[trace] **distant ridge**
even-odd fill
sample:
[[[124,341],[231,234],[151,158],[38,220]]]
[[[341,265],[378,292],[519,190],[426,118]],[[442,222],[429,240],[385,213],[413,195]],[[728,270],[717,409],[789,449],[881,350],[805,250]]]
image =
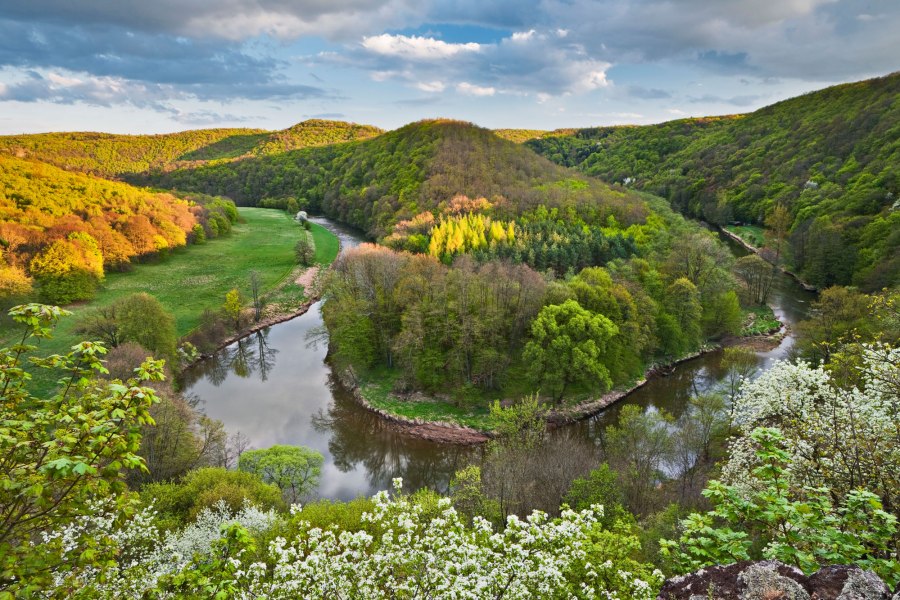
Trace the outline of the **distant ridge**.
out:
[[[743,222],[763,225],[776,206],[784,206],[790,213],[790,260],[803,277],[819,287],[852,283],[871,290],[900,283],[900,72],[888,76],[836,86],[779,102],[746,115],[677,120],[657,125],[584,128],[570,135],[533,138],[525,144],[553,161],[611,182],[623,182],[664,197],[679,211],[717,223]]]
[[[0,136],[0,152],[23,158],[32,158],[69,170],[93,174],[109,178],[115,178],[158,170],[167,170],[190,163],[199,164],[216,161],[228,161],[250,156],[267,155],[305,147],[318,146],[367,138],[383,133],[378,127],[345,122],[311,119],[279,131],[237,128],[204,129],[157,135],[127,135],[86,132],[74,132]]]

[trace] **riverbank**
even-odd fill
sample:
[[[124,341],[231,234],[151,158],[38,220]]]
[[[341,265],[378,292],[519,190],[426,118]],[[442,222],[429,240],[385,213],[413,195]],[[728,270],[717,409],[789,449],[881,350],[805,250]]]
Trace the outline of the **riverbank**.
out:
[[[406,435],[438,443],[461,445],[477,445],[485,443],[492,437],[490,432],[447,421],[433,421],[417,418],[411,418],[376,407],[367,399],[363,392],[363,387],[351,368],[339,370],[337,377],[339,381],[361,407],[377,415]]]
[[[760,247],[755,246],[744,239],[738,234],[728,230],[723,226],[716,226],[719,232],[743,247],[750,252],[754,253],[765,259]],[[805,291],[815,292],[819,290],[816,287],[806,282],[796,274],[780,264],[777,268],[782,272],[795,280]]]
[[[263,299],[267,306],[261,319],[224,338],[216,341],[214,350],[200,354],[188,362],[181,365],[180,372],[190,368],[202,361],[210,358],[217,352],[236,342],[271,326],[286,322],[303,315],[317,302],[321,299],[321,286],[318,278],[324,273],[340,252],[341,246],[339,238],[326,227],[313,223],[312,233],[315,245],[315,263],[308,267],[295,267],[272,288],[264,294]],[[253,308],[245,308],[241,313],[250,316],[253,312]]]
[[[487,426],[487,416],[472,421],[485,423],[484,427],[461,424],[446,418],[432,419],[405,415],[399,412],[411,404],[417,408],[446,405],[448,401],[418,393],[402,398],[384,388],[388,386],[363,382],[349,367],[339,372],[337,378],[360,406],[396,426],[398,430],[407,435],[439,443],[463,445],[476,445],[484,443],[493,437],[493,433]],[[549,427],[554,428],[578,422],[592,417],[627,397],[654,379],[670,375],[679,365],[720,350],[724,347],[742,345],[757,351],[767,351],[777,346],[784,337],[786,330],[784,325],[766,335],[736,336],[709,345],[669,363],[650,366],[641,379],[624,389],[612,390],[597,398],[593,398],[573,404],[551,408],[545,417]]]

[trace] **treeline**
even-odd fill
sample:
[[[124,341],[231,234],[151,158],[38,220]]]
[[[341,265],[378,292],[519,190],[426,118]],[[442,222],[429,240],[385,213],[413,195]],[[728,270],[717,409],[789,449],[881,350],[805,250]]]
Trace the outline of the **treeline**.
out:
[[[778,103],[743,116],[684,120],[643,127],[609,127],[580,130],[573,135],[533,139],[526,144],[548,158],[608,181],[636,186],[669,199],[679,211],[720,224],[736,222],[764,224],[778,205],[789,211],[789,264],[805,279],[820,288],[850,283],[872,290],[896,284],[900,275],[900,226],[898,166],[900,162],[900,73],[881,78],[833,87]]]
[[[407,388],[464,394],[466,389],[503,390],[514,372],[527,378],[530,385],[559,400],[569,391],[600,392],[635,378],[654,360],[666,361],[697,349],[705,339],[738,332],[742,318],[728,255],[711,236],[685,225],[673,228],[671,247],[645,253],[648,258],[620,257],[584,269],[565,280],[541,274],[526,265],[492,259],[487,253],[459,256],[450,268],[431,255],[396,252],[384,247],[368,245],[346,252],[334,265],[323,316],[330,335],[332,355],[345,367],[350,365],[363,372],[386,367],[402,371]]]
[[[197,194],[185,200],[166,193],[156,193],[123,184],[65,171],[43,163],[13,158],[0,158],[0,243],[3,263],[0,267],[0,297],[27,294],[35,281],[44,300],[63,304],[92,297],[106,270],[126,270],[130,262],[229,232],[238,215],[232,202]]]
[[[366,141],[300,150],[277,155],[154,175],[148,181],[159,186],[228,196],[241,204],[253,205],[265,198],[294,197],[301,208],[315,211],[362,229],[378,240],[391,234],[397,224],[425,212],[442,213],[457,195],[487,199],[493,206],[491,218],[508,221],[541,206],[557,209],[566,220],[601,224],[611,216],[624,227],[644,220],[649,212],[641,197],[574,174],[484,129],[454,121],[421,121]]]
[[[302,122],[287,129],[273,132],[260,129],[233,128],[196,130],[161,135],[122,135],[86,132],[55,133],[9,136],[0,136],[0,152],[21,158],[34,158],[66,169],[112,178],[139,174],[156,170],[167,170],[179,166],[205,164],[210,161],[226,161],[248,156],[268,155],[310,146],[318,146],[375,136],[382,132],[376,127],[351,123],[313,119]]]

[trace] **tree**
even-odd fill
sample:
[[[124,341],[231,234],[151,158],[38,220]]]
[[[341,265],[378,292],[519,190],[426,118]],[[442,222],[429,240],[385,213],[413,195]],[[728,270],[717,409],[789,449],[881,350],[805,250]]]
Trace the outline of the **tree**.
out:
[[[312,266],[315,261],[315,246],[310,233],[304,231],[296,243],[295,248],[295,255],[298,263],[302,266]]]
[[[238,470],[258,475],[264,482],[273,484],[281,489],[289,503],[297,502],[316,488],[324,459],[320,453],[303,446],[276,445],[267,449],[251,450],[242,453],[238,462]]]
[[[701,334],[701,321],[703,310],[700,301],[700,295],[697,287],[686,278],[682,277],[674,281],[666,290],[665,305],[668,313],[672,315],[677,323],[686,345],[686,349],[691,350],[698,346]]]
[[[50,337],[60,317],[70,314],[56,307],[30,304],[14,307],[8,314],[25,329],[18,343],[0,351],[0,398],[0,566],[0,595],[33,592],[46,587],[60,569],[99,564],[112,557],[106,539],[79,534],[64,543],[59,537],[41,542],[40,533],[61,528],[93,512],[95,503],[109,497],[119,505],[115,519],[126,520],[133,506],[122,494],[126,489],[124,477],[126,470],[146,468],[138,454],[141,425],[151,420],[149,409],[157,400],[154,391],[141,383],[162,380],[162,362],[147,360],[134,377],[123,384],[105,382],[96,376],[104,371],[101,359],[106,350],[100,343],[82,342],[66,355],[45,358],[31,357],[37,347],[29,342]],[[38,367],[60,373],[58,391],[47,397],[36,397],[29,389],[30,377],[25,370],[26,358]]]
[[[867,337],[871,325],[870,298],[854,289],[840,286],[834,286],[822,291],[818,299],[811,304],[812,315],[808,320],[802,321],[797,325],[798,334],[798,349],[804,358],[815,361],[820,360],[828,362],[833,352],[843,344],[852,341],[853,336]]]
[[[241,295],[238,289],[234,288],[226,293],[225,300],[223,308],[226,318],[232,322],[235,329],[240,329],[241,323],[241,313],[243,302]]]
[[[736,275],[744,282],[746,299],[747,303],[761,305],[765,304],[769,295],[773,281],[773,266],[755,253],[751,253],[737,260],[734,269]]]
[[[619,482],[619,476],[611,469],[607,463],[603,463],[598,468],[594,469],[585,477],[574,479],[563,501],[575,510],[585,510],[594,505],[600,505],[604,507],[602,522],[607,528],[611,527],[618,520],[632,517],[624,507],[625,500],[622,487]]]
[[[141,292],[127,296],[115,302],[115,318],[118,323],[120,339],[124,341],[131,341],[137,343],[161,358],[166,358],[171,364],[176,361],[177,334],[174,317],[168,312],[156,298],[146,293]]]
[[[523,357],[530,365],[530,371],[534,380],[548,387],[551,394],[560,402],[570,384],[583,384],[593,390],[607,391],[612,383],[606,361],[609,342],[618,332],[617,326],[605,316],[591,313],[582,307],[574,300],[569,300],[560,305],[549,305],[541,309],[531,326],[531,340],[526,344]]]
[[[0,250],[0,300],[11,297],[24,295],[28,293],[32,290],[32,280],[29,278],[21,267],[7,265],[2,262],[3,256],[2,250]]]
[[[258,322],[261,317],[263,305],[263,300],[261,294],[261,279],[258,271],[252,269],[249,273],[249,278],[252,300],[254,311],[254,320]]]
[[[741,385],[751,377],[758,369],[759,360],[754,351],[738,346],[732,346],[724,349],[720,366],[726,373],[723,383],[726,387],[725,391],[727,395],[730,414],[729,425],[733,419],[733,413],[737,396]]]
[[[55,241],[33,258],[30,264],[31,273],[40,286],[41,297],[50,302],[65,304],[80,300],[92,299],[103,277],[103,259],[96,241],[88,234],[78,232],[69,235],[68,238]]]
[[[669,430],[672,419],[668,414],[658,411],[643,411],[641,407],[634,405],[627,405],[622,408],[617,425],[607,427],[604,433],[604,445],[610,465],[620,474],[620,480],[627,506],[634,514],[645,515],[654,507],[654,490],[663,477],[662,468],[663,463],[671,454],[673,447],[673,440]]]
[[[860,375],[851,387],[842,387],[829,370],[822,366],[813,367],[803,362],[796,364],[780,362],[743,387],[735,406],[735,434],[732,438],[730,459],[722,471],[722,479],[729,484],[742,485],[760,464],[754,457],[760,443],[752,435],[757,426],[777,427],[785,439],[778,445],[788,456],[788,470],[793,486],[827,486],[835,503],[839,503],[860,486],[878,495],[888,511],[900,517],[900,428],[896,416],[900,407],[900,396],[897,392],[900,379],[900,348],[879,344],[861,346],[862,355],[856,368]]]
[[[718,337],[737,334],[741,329],[743,317],[738,298],[734,290],[728,290],[712,297],[703,311],[703,317],[704,333],[710,337]]]
[[[751,437],[758,446],[750,479],[735,486],[712,480],[703,494],[715,505],[709,513],[689,515],[682,523],[682,536],[678,542],[663,541],[663,552],[674,556],[682,573],[715,564],[726,564],[743,560],[774,559],[793,565],[809,574],[829,564],[854,564],[876,573],[892,586],[900,582],[900,565],[894,553],[897,518],[884,510],[877,494],[857,488],[835,498],[827,485],[794,485],[789,471],[792,461],[790,451],[786,451],[782,432],[774,428],[759,428],[752,431]]]

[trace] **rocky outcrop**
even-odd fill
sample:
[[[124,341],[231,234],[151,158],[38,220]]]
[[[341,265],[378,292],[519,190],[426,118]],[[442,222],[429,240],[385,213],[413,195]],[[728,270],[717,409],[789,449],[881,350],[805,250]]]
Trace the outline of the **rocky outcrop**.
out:
[[[813,574],[808,576],[798,569],[776,561],[746,561],[729,565],[709,567],[687,575],[666,580],[657,600],[900,600],[900,593],[893,595],[887,585],[875,574],[855,566],[839,565],[825,567]]]

